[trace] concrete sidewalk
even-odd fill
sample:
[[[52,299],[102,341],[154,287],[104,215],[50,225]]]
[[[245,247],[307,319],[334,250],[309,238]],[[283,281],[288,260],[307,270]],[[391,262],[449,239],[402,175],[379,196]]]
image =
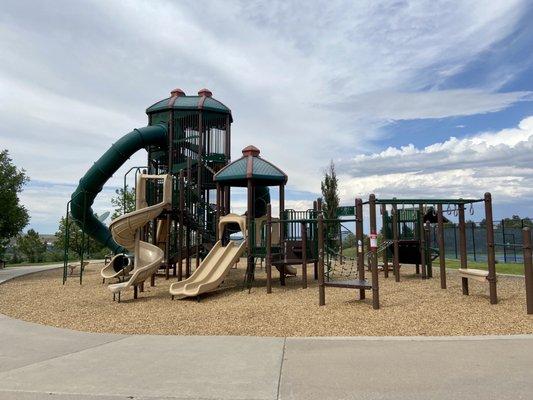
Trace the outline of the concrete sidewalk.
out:
[[[533,336],[453,338],[298,338],[139,336],[84,333],[19,321],[0,315],[0,399],[32,400],[46,398],[63,400],[124,399],[382,399],[529,399],[533,390]]]

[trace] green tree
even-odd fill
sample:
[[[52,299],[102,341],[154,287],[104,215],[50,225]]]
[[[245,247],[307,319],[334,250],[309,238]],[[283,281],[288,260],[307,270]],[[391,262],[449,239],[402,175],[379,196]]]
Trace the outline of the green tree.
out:
[[[73,252],[77,259],[81,259],[82,253],[85,258],[102,256],[105,252],[105,247],[87,235],[83,235],[81,230],[76,223],[74,223],[71,216],[69,216],[69,233],[68,248],[69,252]],[[54,245],[55,250],[58,251],[64,252],[65,248],[66,221],[64,217],[61,217],[58,230],[55,234],[57,239]],[[83,244],[82,241],[82,236],[83,238]]]
[[[0,151],[0,258],[4,258],[5,249],[10,240],[18,235],[27,224],[29,220],[29,216],[25,207],[20,204],[19,194],[24,186],[29,180],[24,170],[17,169],[9,155],[7,150]]]
[[[28,262],[32,263],[39,262],[43,261],[46,250],[46,243],[43,242],[39,236],[38,232],[32,229],[30,229],[25,235],[21,235],[17,237],[16,244],[18,251],[22,253],[25,257]]]
[[[116,196],[111,199],[111,202],[114,208],[114,211],[111,217],[113,220],[124,214],[124,208],[127,213],[135,211],[135,188],[129,188],[127,184],[124,191],[124,188],[116,189],[115,192]]]
[[[333,160],[324,173],[324,178],[321,184],[321,189],[323,200],[323,210],[325,219],[329,220],[326,224],[326,231],[328,240],[328,244],[336,249],[338,240],[339,228],[339,222],[334,222],[334,219],[338,221],[337,210],[339,206],[338,181]]]
[[[343,247],[346,248],[351,248],[356,247],[357,243],[356,237],[354,233],[350,232],[346,235],[346,236],[343,241]]]

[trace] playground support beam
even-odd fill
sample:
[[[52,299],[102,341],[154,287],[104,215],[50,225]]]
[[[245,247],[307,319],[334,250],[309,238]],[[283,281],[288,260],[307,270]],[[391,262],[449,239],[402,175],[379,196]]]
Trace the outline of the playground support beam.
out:
[[[446,289],[447,285],[446,278],[445,255],[444,231],[443,214],[443,209],[442,204],[438,204],[437,207],[438,229],[438,236],[439,256],[440,278],[441,285],[441,289]]]
[[[307,227],[305,222],[302,222],[301,225],[302,248],[302,289],[306,289],[308,285],[307,278]]]
[[[459,230],[460,264],[461,268],[464,269],[468,268],[467,263],[466,233],[465,222],[465,209],[463,204],[457,204],[459,220]],[[462,277],[462,291],[464,295],[468,295],[469,293],[468,278]]]
[[[529,227],[527,227],[522,229],[523,235],[523,246],[524,268],[525,283],[526,293],[526,308],[527,314],[533,314],[533,265],[532,252],[531,235],[531,231]]]
[[[178,244],[178,281],[181,281],[183,278],[183,261],[184,223],[184,219],[183,212],[185,205],[185,199],[184,192],[185,188],[184,179],[184,174],[183,170],[180,170],[179,175],[179,205],[180,209],[179,218]]]
[[[387,247],[384,248],[382,258],[383,256],[383,262],[384,278],[388,278],[389,274],[388,254]],[[386,204],[382,204],[381,207],[382,222],[383,230],[383,238],[384,242],[387,238],[386,237],[386,230],[385,230],[387,218],[387,213]]]
[[[272,293],[272,256],[271,252],[272,238],[272,221],[271,206],[270,202],[267,206],[266,234],[266,258],[265,263],[266,263],[267,287],[267,294]]]
[[[430,247],[431,243],[431,237],[430,235],[431,225],[429,221],[426,221],[424,229],[424,235],[426,245],[425,250],[426,260],[426,264],[427,278],[432,278],[433,276],[432,264]]]
[[[372,286],[372,294],[373,296],[372,301],[373,305],[373,309],[379,309],[379,283],[377,252],[377,247],[372,247],[371,245],[370,250],[372,254],[371,260]],[[376,198],[374,194],[369,195],[369,206],[370,234],[373,235],[377,235],[376,220]]]
[[[392,208],[392,222],[393,228],[392,226],[393,242],[394,253],[393,260],[393,269],[396,282],[400,282],[400,278],[399,255],[399,250],[398,227],[398,214],[397,205],[393,203]]]
[[[419,204],[418,221],[419,238],[420,244],[420,255],[421,277],[423,279],[427,279],[428,275],[427,273],[426,256],[426,240],[425,229],[423,219],[423,204],[421,203]]]
[[[363,230],[363,201],[359,198],[355,198],[355,216],[356,220],[355,225],[356,232],[357,258],[358,275],[360,280],[365,280],[364,252],[364,245],[363,241],[364,237]],[[360,288],[360,299],[362,300],[366,298],[366,293],[364,288]]]
[[[324,273],[324,227],[323,216],[321,212],[319,212],[317,226],[318,224],[318,275],[319,297],[319,306],[325,306],[325,296]]]
[[[495,263],[494,231],[493,222],[492,201],[491,194],[487,192],[484,196],[485,215],[486,227],[487,254],[488,270],[488,274],[487,279],[489,283],[490,304],[497,304],[496,274]]]

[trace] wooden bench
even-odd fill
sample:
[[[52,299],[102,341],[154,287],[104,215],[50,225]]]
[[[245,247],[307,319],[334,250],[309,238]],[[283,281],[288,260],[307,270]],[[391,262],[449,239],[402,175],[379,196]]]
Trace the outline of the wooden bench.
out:
[[[459,275],[463,278],[466,278],[475,280],[481,282],[488,282],[488,275],[489,275],[488,271],[484,270],[475,269],[467,268],[459,268],[458,271]]]
[[[332,287],[352,289],[363,289],[368,290],[372,289],[372,284],[366,280],[361,280],[355,279],[357,280],[352,280],[334,281],[324,282],[324,286],[328,287]]]

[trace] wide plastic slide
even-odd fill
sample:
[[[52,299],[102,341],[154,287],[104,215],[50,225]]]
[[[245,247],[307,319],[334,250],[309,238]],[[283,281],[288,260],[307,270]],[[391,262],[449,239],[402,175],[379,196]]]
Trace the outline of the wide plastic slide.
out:
[[[170,293],[173,297],[182,298],[197,296],[217,289],[224,280],[232,266],[240,257],[244,252],[246,248],[246,241],[231,241],[225,246],[222,245],[222,241],[220,239],[192,275],[188,279],[178,282],[173,283],[170,287]]]

